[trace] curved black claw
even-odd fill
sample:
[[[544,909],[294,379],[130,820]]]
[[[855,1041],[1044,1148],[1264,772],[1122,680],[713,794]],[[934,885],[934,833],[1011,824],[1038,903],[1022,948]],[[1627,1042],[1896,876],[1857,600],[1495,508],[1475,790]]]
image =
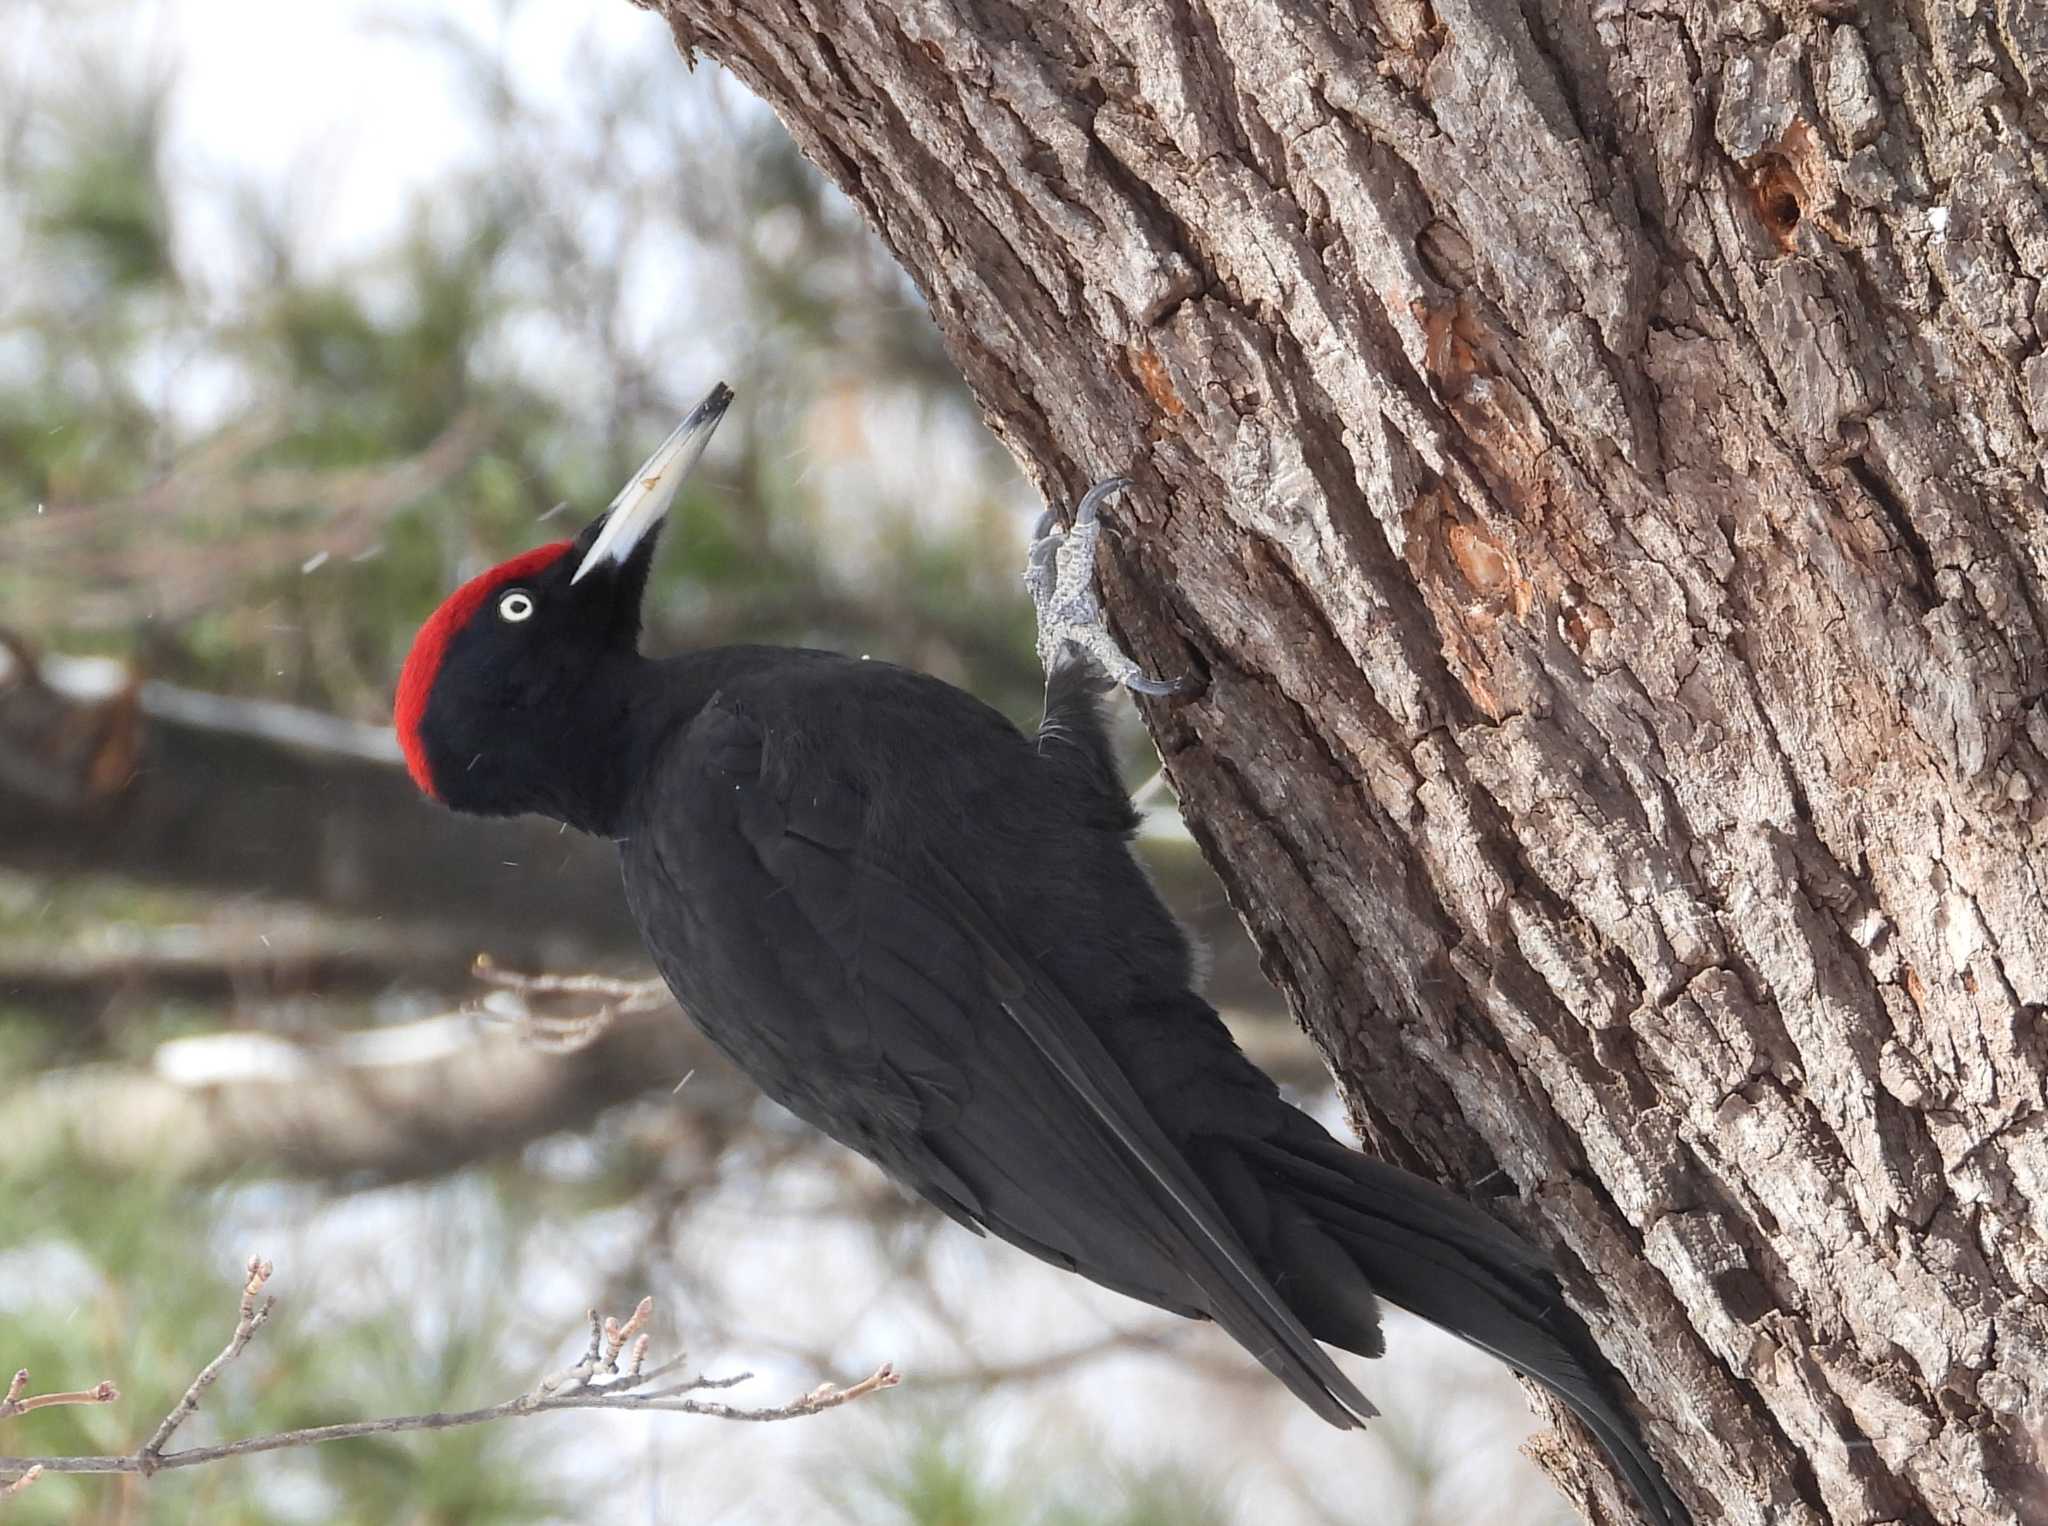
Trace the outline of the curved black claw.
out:
[[[1174,694],[1185,687],[1185,680],[1163,680],[1150,677],[1114,643],[1093,585],[1096,548],[1103,526],[1098,509],[1109,497],[1133,485],[1126,477],[1109,477],[1092,485],[1077,504],[1071,531],[1059,531],[1051,507],[1040,517],[1023,576],[1037,613],[1039,655],[1047,674],[1077,653],[1100,664],[1109,677],[1138,693],[1158,697]]]
[[[1133,486],[1132,480],[1121,476],[1113,476],[1094,483],[1086,492],[1075,508],[1075,528],[1079,529],[1083,524],[1096,524],[1100,505],[1112,496]],[[1053,512],[1048,508],[1047,516]]]
[[[1185,677],[1170,679],[1153,679],[1138,672],[1121,680],[1125,686],[1135,692],[1152,697],[1168,697],[1188,691],[1193,687],[1192,681]]]

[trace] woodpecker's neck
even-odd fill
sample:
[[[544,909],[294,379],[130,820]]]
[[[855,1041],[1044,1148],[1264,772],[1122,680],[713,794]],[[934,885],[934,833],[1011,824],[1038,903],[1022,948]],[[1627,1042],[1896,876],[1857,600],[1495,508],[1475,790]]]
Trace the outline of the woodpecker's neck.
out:
[[[530,807],[596,836],[617,837],[634,790],[654,767],[663,745],[707,704],[730,665],[724,651],[716,649],[665,659],[650,659],[636,655],[609,665],[567,702],[563,732],[552,752],[556,765],[543,788],[545,798]]]

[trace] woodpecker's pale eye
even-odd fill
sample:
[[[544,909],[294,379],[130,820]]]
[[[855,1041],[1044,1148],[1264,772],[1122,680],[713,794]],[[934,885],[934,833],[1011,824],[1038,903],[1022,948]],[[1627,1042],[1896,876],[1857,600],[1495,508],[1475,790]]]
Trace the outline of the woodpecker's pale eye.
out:
[[[532,596],[523,590],[512,590],[502,595],[498,603],[498,612],[503,620],[513,623],[522,622],[530,618],[535,611],[536,605]]]

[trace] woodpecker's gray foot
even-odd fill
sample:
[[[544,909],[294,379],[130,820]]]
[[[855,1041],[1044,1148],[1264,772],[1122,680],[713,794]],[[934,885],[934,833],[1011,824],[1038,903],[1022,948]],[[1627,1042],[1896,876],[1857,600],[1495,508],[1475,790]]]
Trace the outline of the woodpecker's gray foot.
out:
[[[1061,532],[1049,507],[1039,519],[1023,576],[1037,613],[1037,650],[1048,677],[1061,665],[1082,656],[1094,660],[1115,681],[1142,695],[1163,696],[1177,692],[1181,682],[1150,678],[1118,646],[1108,630],[1093,583],[1097,544],[1102,530],[1098,509],[1107,498],[1131,485],[1127,479],[1114,477],[1093,484],[1077,506],[1072,530]]]

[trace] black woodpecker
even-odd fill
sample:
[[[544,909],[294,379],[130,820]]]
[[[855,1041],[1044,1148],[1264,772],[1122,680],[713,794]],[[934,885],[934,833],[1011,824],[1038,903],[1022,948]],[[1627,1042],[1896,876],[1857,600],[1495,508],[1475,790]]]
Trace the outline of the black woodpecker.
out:
[[[421,629],[397,687],[396,726],[418,787],[452,810],[494,815],[535,812],[616,841],[631,910],[649,953],[686,1012],[769,1096],[965,1226],[1161,1309],[1216,1322],[1327,1422],[1348,1428],[1376,1412],[1323,1346],[1381,1354],[1381,1298],[1469,1340],[1550,1391],[1592,1430],[1651,1522],[1677,1526],[1688,1518],[1615,1397],[1610,1372],[1537,1249],[1462,1197],[1340,1145],[1241,1053],[1217,1013],[1194,989],[1190,944],[1130,852],[1136,814],[1118,778],[1099,703],[1113,681],[1160,692],[1109,640],[1091,584],[1100,503],[1121,481],[1091,489],[1063,534],[1047,515],[1026,567],[1048,673],[1043,720],[1030,736],[968,694],[926,674],[819,650],[737,645],[654,659],[639,652],[642,597],[663,516],[732,398],[718,386],[578,538],[537,548],[467,582]]]

